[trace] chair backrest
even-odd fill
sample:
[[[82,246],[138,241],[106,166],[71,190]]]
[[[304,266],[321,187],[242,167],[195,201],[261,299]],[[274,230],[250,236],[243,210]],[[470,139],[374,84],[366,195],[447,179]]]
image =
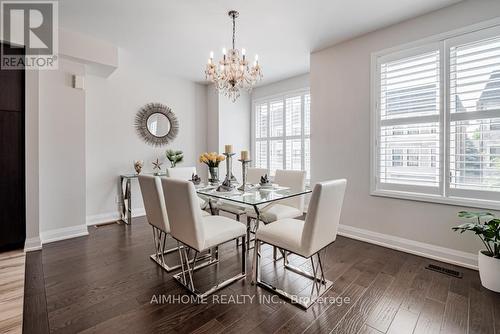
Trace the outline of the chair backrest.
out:
[[[284,170],[276,170],[274,181],[276,183],[280,186],[290,187],[292,191],[296,192],[305,190],[306,171]],[[284,200],[280,200],[279,203],[291,206],[300,210],[303,212],[304,208],[304,196],[297,196]]]
[[[167,233],[170,233],[170,229],[162,186],[160,177],[148,175],[139,175],[138,178],[148,222],[152,225]]]
[[[309,205],[301,240],[303,249],[307,250],[311,254],[315,253],[334,241],[335,241],[337,233],[341,212],[347,181],[344,179],[340,179],[317,183],[314,187]]]
[[[198,198],[196,194],[195,188],[192,182],[167,177],[162,179],[162,183],[170,226],[170,234],[176,239],[196,250],[201,251],[205,241],[205,233]]]
[[[247,170],[247,183],[252,184],[258,184],[260,181],[260,177],[265,175],[269,173],[268,172],[266,168],[259,168],[249,167]]]
[[[173,178],[180,179],[185,181],[187,180],[191,180],[193,174],[196,174],[196,167],[177,167],[173,168],[167,168],[166,171],[166,175]]]

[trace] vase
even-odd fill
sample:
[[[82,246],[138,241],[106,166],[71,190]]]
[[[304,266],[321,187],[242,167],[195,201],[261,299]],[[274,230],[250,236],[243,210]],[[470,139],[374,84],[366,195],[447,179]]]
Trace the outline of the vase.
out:
[[[500,259],[485,255],[483,251],[479,251],[478,258],[478,263],[480,278],[481,282],[484,287],[488,289],[496,292],[500,292]]]
[[[218,183],[219,181],[219,168],[217,167],[209,167],[209,182],[212,183]]]
[[[138,160],[134,161],[134,168],[137,174],[140,174],[141,173],[144,162],[141,160]]]

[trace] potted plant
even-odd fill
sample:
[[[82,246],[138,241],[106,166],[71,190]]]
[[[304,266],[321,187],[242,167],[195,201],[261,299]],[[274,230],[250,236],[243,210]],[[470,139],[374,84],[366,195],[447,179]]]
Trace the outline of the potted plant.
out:
[[[199,159],[200,163],[204,163],[209,167],[209,171],[210,175],[209,182],[213,183],[217,183],[219,182],[219,178],[218,167],[220,162],[225,160],[225,156],[219,154],[215,152],[206,152],[202,154],[201,154]]]
[[[478,265],[481,282],[484,287],[495,292],[500,292],[500,219],[496,218],[493,214],[485,212],[478,212],[460,211],[457,216],[466,219],[473,219],[474,221],[468,222],[452,228],[455,231],[463,232],[468,231],[474,232],[484,244],[485,249],[479,251],[478,258]]]
[[[166,152],[166,156],[168,160],[169,160],[171,164],[171,168],[175,168],[177,163],[182,162],[183,160],[183,151],[179,150],[174,150],[168,149]]]

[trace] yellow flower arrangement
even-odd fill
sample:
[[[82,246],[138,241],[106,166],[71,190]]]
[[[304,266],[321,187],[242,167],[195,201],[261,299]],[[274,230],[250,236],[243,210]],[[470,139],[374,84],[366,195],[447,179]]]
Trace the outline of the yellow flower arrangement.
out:
[[[225,160],[225,156],[217,153],[215,152],[204,152],[206,153],[201,154],[199,158],[199,163],[204,163],[210,167],[218,167],[218,166],[220,162]]]

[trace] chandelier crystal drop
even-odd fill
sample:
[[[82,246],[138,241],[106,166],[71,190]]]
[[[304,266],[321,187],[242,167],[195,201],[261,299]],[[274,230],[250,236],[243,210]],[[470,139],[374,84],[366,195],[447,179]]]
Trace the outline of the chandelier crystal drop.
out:
[[[244,89],[250,91],[255,84],[262,79],[262,74],[258,59],[258,55],[255,55],[255,60],[250,67],[247,57],[245,49],[239,50],[235,48],[235,21],[239,14],[236,10],[232,10],[227,13],[232,20],[233,31],[232,32],[232,49],[228,50],[222,49],[223,58],[217,63],[214,62],[214,53],[210,51],[210,56],[205,71],[206,79],[214,83],[217,90],[225,94],[234,103],[240,95],[240,90]]]

